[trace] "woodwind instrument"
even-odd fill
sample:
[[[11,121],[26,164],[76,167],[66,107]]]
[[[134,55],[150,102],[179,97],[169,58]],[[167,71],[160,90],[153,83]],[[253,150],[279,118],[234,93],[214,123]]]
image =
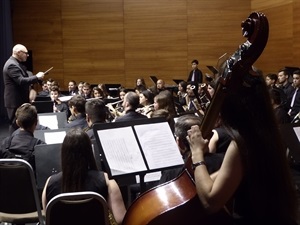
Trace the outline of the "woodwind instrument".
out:
[[[120,103],[124,101],[122,100],[120,100],[112,103],[110,103],[106,104],[106,108],[107,107],[109,112],[113,118],[115,118],[123,115],[123,109],[121,110],[119,110],[123,107],[113,107]]]
[[[149,104],[151,105],[147,105],[141,108],[139,108],[135,111],[144,115],[146,115],[152,111],[154,110],[154,104]]]

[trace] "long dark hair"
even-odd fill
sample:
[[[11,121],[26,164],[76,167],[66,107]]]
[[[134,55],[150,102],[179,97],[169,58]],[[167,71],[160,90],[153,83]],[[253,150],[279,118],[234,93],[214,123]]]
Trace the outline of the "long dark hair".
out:
[[[87,172],[90,170],[98,170],[93,153],[91,142],[88,136],[83,130],[79,129],[71,129],[66,135],[62,144],[61,153],[62,177],[62,191],[64,192],[83,191],[83,185],[87,176]]]
[[[250,85],[241,86],[236,92],[229,93],[224,102],[221,111],[222,120],[234,139],[237,141],[245,166],[245,176],[247,180],[247,184],[250,195],[248,196],[253,210],[253,218],[272,218],[278,221],[296,218],[297,206],[297,199],[287,160],[286,152],[276,120],[273,111],[270,98],[266,84],[262,76],[252,78]]]

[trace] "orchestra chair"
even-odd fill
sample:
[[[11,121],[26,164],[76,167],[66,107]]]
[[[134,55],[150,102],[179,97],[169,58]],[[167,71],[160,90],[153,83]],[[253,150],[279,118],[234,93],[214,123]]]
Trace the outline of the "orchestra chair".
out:
[[[89,191],[85,191],[81,192],[77,192],[63,193],[56,196],[52,198],[49,202],[46,207],[46,225],[81,225],[85,224],[94,225],[109,225],[109,213],[107,203],[103,196],[97,193]]]
[[[42,215],[41,206],[41,202],[37,191],[36,182],[33,170],[30,164],[26,161],[22,159],[0,159],[0,222],[11,224],[17,224],[34,223],[39,222],[40,225],[45,225],[44,220]]]

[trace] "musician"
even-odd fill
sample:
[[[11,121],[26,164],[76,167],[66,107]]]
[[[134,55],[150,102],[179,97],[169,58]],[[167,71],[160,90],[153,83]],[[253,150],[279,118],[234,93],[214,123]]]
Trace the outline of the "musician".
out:
[[[38,96],[45,96],[45,97],[49,96],[49,94],[50,90],[48,88],[47,81],[43,80],[45,81],[42,81],[42,91],[38,92]]]
[[[172,117],[174,117],[177,115],[175,107],[175,105],[172,93],[170,91],[166,90],[165,90],[163,91],[162,91],[157,95],[154,98],[154,110],[163,109],[167,110]]]
[[[142,107],[137,109],[137,113],[138,112],[148,117],[149,119],[151,116],[151,114],[154,110],[154,104],[153,106],[154,100],[154,96],[152,92],[148,90],[145,90],[139,94],[139,103]]]
[[[115,120],[115,122],[131,121],[137,119],[146,119],[147,117],[137,112],[136,111],[139,105],[139,97],[135,92],[129,91],[131,92],[126,93],[125,98],[124,96],[123,104],[122,104],[124,109],[125,115],[118,117]]]
[[[59,98],[61,95],[58,87],[56,86],[52,86],[50,90],[50,97],[52,102],[53,100],[53,112],[65,112],[68,119],[68,117],[70,112],[69,111],[68,105],[65,103],[60,101]]]
[[[65,128],[72,128],[74,127],[84,129],[88,126],[87,124],[85,112],[85,105],[86,101],[84,97],[80,95],[76,95],[72,97],[68,102],[69,109],[71,113],[72,121],[68,121],[68,122],[65,126]]]
[[[289,116],[290,114],[291,119],[295,119],[294,118],[300,111],[300,90],[299,92],[300,84],[300,70],[297,70],[293,72],[293,89],[294,89],[291,95],[290,97],[289,95],[290,103],[290,108],[288,112]]]
[[[202,71],[198,68],[198,64],[199,64],[198,60],[194,59],[191,63],[192,67],[192,69],[189,74],[187,81],[188,82],[192,81],[198,83],[202,83],[203,76]]]
[[[187,134],[187,130],[189,130],[191,126],[196,125],[201,125],[202,118],[197,116],[193,114],[185,114],[187,115],[183,115],[178,118],[175,124],[175,130],[174,134],[176,138],[176,142],[178,146],[180,152],[184,160],[186,160],[190,154],[190,149],[189,144],[186,139]],[[220,168],[223,158],[224,154],[207,154],[206,158],[205,159],[207,163],[207,165],[209,169],[209,173],[212,173],[216,171]],[[162,175],[159,183],[161,184],[171,180],[175,178],[182,172],[185,167],[185,166],[182,167],[177,169],[173,169],[162,171]]]
[[[104,123],[106,122],[107,114],[107,110],[105,104],[101,99],[95,98],[86,102],[85,107],[86,116],[86,120],[88,125],[88,127],[85,131],[91,140],[95,139],[94,133],[92,128],[93,124],[98,123]]]
[[[294,88],[293,87],[291,82],[289,82],[290,72],[286,69],[280,69],[278,73],[278,84],[276,86],[282,89],[284,92],[287,99],[287,103],[285,105],[287,109],[287,112],[289,109],[291,100]]]
[[[200,115],[204,115],[204,111],[201,108],[201,102],[199,102],[197,96],[196,98],[196,94],[198,94],[198,84],[194,82],[188,82],[187,89],[186,104],[188,104],[184,107],[185,111],[192,112],[194,112]]]
[[[279,124],[288,123],[292,122],[291,121],[291,119],[284,107],[284,106],[282,103],[281,95],[282,91],[282,89],[278,88],[274,86],[274,87],[269,89],[270,96],[271,98],[271,102],[274,112],[276,119]]]
[[[121,224],[125,214],[126,210],[120,189],[115,180],[109,179],[107,174],[97,168],[90,139],[82,129],[71,129],[66,135],[62,144],[61,151],[61,163],[62,171],[49,177],[46,182],[42,195],[42,201],[43,211],[45,212],[47,203],[54,197],[59,194],[68,192],[89,191],[93,191],[100,194],[106,199],[109,210],[109,224]]]
[[[78,94],[78,90],[77,86],[76,81],[72,80],[70,82],[69,80],[68,87],[69,95],[76,95]]]
[[[92,93],[91,85],[87,82],[86,81],[83,85],[82,92],[83,90],[83,96],[85,99],[89,99],[92,98],[91,91]]]
[[[102,90],[97,86],[95,87],[93,87],[91,95],[92,98],[97,98],[104,99],[104,95]]]
[[[186,105],[187,88],[187,82],[185,81],[181,81],[178,85],[178,94],[177,92],[178,101],[180,104],[182,106]]]
[[[242,85],[236,90],[228,92],[221,106],[221,110],[220,114],[224,125],[233,139],[230,144],[225,154],[224,160],[221,167],[216,176],[210,176],[206,166],[204,156],[207,151],[208,140],[203,139],[199,126],[192,126],[188,133],[188,141],[190,145],[192,156],[191,158],[194,165],[194,174],[197,193],[205,211],[209,214],[217,212],[233,197],[234,202],[233,209],[233,214],[237,224],[296,224],[297,206],[297,196],[295,190],[295,185],[291,177],[286,155],[286,151],[279,132],[273,112],[268,91],[264,80],[262,76],[253,76],[247,81],[252,81],[247,85]]]
[[[119,98],[120,100],[116,102],[112,103],[110,103],[106,104],[107,107],[109,111],[109,120],[111,121],[113,121],[117,118],[115,117],[123,116],[125,114],[124,109],[122,105],[124,98],[127,92],[127,89],[123,88],[125,87],[120,87],[119,92]]]

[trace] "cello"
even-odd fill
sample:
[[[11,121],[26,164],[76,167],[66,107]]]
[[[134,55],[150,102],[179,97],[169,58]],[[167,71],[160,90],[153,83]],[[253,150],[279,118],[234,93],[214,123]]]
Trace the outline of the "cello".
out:
[[[232,223],[230,216],[225,207],[215,214],[209,216],[205,213],[197,194],[193,178],[193,171],[191,167],[191,157],[186,162],[184,171],[178,177],[173,180],[153,188],[141,194],[131,205],[128,209],[123,221],[123,225],[165,225],[170,224],[175,225],[190,224],[199,224],[203,225],[218,224],[228,224]],[[236,51],[231,57],[222,64],[221,72],[217,80],[216,90],[211,102],[208,107],[201,124],[200,129],[204,138],[210,138],[214,124],[218,116],[225,97],[228,91],[233,91],[242,85],[247,85],[247,75],[255,76],[256,74],[252,69],[252,64],[256,61],[263,51],[267,43],[269,31],[268,21],[265,15],[259,12],[254,12],[241,24],[243,36],[247,39]]]

